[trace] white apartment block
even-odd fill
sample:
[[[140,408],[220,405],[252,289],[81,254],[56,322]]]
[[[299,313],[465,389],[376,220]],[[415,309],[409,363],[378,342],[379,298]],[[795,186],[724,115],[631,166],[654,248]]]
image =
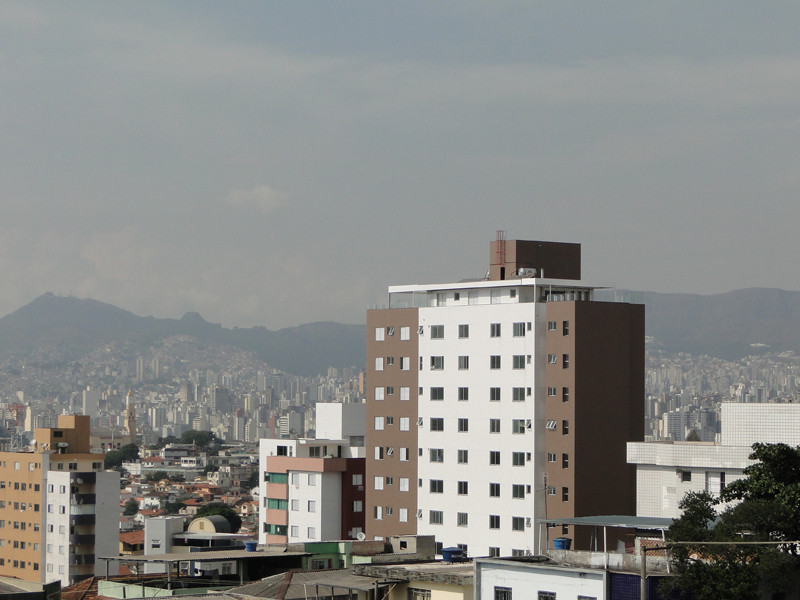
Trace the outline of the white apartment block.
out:
[[[722,403],[721,408],[721,434],[719,443],[703,442],[633,442],[628,444],[628,462],[636,465],[637,485],[637,516],[676,518],[680,517],[679,503],[687,493],[705,491],[717,496],[725,485],[743,477],[745,468],[752,462],[749,458],[754,443],[783,443],[793,446],[800,445],[800,404],[734,403]]]

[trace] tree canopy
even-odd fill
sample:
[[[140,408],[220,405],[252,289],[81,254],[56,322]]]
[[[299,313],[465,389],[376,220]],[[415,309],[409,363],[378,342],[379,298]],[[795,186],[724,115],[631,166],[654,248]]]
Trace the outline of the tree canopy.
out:
[[[800,447],[792,448],[785,444],[764,444],[756,443],[750,456],[755,462],[744,470],[745,477],[729,484],[717,498],[705,492],[687,494],[679,506],[683,512],[668,531],[668,539],[674,542],[698,542],[694,544],[681,544],[673,546],[673,561],[677,577],[671,583],[673,587],[692,592],[694,600],[714,600],[720,598],[739,600],[758,598],[761,585],[774,593],[788,592],[794,584],[800,565],[797,546],[793,544],[753,544],[748,542],[770,542],[800,540]],[[739,502],[719,512],[716,506],[732,501]],[[712,545],[702,542],[725,542]]]
[[[202,449],[206,449],[210,446],[218,445],[219,441],[214,433],[207,431],[189,430],[182,433],[180,440],[182,444],[194,444]]]

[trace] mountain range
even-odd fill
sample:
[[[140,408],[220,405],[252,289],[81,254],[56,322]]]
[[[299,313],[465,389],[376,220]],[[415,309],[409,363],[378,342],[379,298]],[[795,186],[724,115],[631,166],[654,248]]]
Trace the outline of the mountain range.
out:
[[[206,321],[197,313],[188,313],[180,319],[141,317],[115,306],[97,301],[47,293],[0,320],[0,361],[36,352],[55,353],[63,360],[75,360],[110,342],[126,342],[146,346],[172,335],[188,335],[202,341],[229,345],[255,354],[270,365],[283,371],[301,376],[322,373],[329,367],[364,366],[366,336],[365,325],[349,325],[330,322],[318,322],[274,331],[261,327],[229,329]],[[766,352],[800,351],[800,292],[768,288],[751,288],[713,295],[643,293],[646,310],[646,332],[653,347],[669,352],[684,352],[733,359]]]

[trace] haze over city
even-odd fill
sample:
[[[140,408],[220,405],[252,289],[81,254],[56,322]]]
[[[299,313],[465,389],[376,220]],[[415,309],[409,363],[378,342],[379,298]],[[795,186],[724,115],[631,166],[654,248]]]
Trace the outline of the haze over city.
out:
[[[580,3],[464,2],[211,3],[5,2],[0,7],[0,150],[0,198],[4,217],[0,223],[0,316],[9,313],[47,291],[102,300],[144,316],[177,317],[190,310],[222,325],[282,327],[318,320],[362,323],[367,305],[384,302],[386,285],[483,277],[495,229],[507,229],[509,239],[552,239],[583,244],[583,277],[591,282],[662,292],[716,293],[756,286],[796,289],[800,179],[796,167],[800,136],[800,51],[795,39],[800,7],[796,3],[706,2],[695,4],[607,2],[590,6]]]

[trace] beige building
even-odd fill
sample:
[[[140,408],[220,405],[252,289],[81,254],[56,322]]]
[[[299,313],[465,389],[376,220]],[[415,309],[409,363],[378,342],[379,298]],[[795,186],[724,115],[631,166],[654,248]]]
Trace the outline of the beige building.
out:
[[[95,556],[116,554],[118,549],[119,487],[119,473],[103,470],[103,455],[90,453],[90,417],[82,415],[60,415],[56,428],[36,428],[34,434],[35,440],[30,451],[0,452],[0,576],[14,577],[28,581],[47,582],[59,579],[65,585],[100,572],[105,573],[105,565],[96,564]]]

